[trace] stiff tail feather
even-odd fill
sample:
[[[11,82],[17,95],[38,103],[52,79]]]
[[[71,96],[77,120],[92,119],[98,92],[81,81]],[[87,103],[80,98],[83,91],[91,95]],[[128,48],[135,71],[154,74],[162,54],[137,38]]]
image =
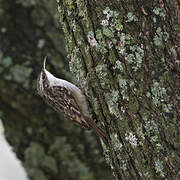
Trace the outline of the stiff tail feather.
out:
[[[86,116],[85,119],[89,126],[93,129],[96,134],[97,135],[101,138],[106,145],[109,146],[109,139],[107,135],[103,129],[97,126],[95,122],[89,117]]]

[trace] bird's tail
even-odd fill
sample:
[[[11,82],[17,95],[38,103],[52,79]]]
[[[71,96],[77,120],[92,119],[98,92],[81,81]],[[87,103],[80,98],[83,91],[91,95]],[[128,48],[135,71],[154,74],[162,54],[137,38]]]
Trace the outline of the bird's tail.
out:
[[[91,118],[86,116],[85,119],[89,126],[93,129],[97,136],[99,136],[108,147],[109,145],[109,138],[103,129],[97,126],[97,125]]]

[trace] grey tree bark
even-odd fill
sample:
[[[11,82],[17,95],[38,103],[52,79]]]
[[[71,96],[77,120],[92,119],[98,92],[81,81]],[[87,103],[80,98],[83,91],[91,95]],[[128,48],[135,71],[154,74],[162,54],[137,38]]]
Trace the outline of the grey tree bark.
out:
[[[179,91],[180,83],[179,85],[180,29],[180,15],[179,11],[180,5],[178,0],[165,0],[149,1],[129,0],[125,1],[121,0],[110,0],[94,1],[90,0],[66,1],[57,0],[60,18],[60,22],[63,28],[66,41],[66,47],[68,54],[70,69],[76,79],[78,85],[84,89],[89,101],[89,106],[93,116],[105,130],[109,137],[111,145],[109,148],[104,146],[104,152],[107,163],[110,165],[117,179],[177,179],[180,175],[179,166],[180,168],[179,134],[179,100],[180,96]]]
[[[37,77],[42,66],[42,60],[46,54],[48,57],[47,67],[55,76],[71,81],[71,76],[68,70],[68,65],[65,51],[63,47],[63,34],[56,19],[57,9],[57,5],[55,1],[47,1],[41,0],[37,1],[11,0],[0,0],[0,92],[0,120],[2,120],[5,128],[5,136],[17,156],[22,162],[26,170],[28,175],[31,180],[67,180],[104,179],[108,180],[112,179],[108,166],[104,162],[100,146],[96,137],[91,132],[83,130],[73,125],[70,120],[65,119],[60,115],[56,113],[44,103],[42,99],[37,95],[36,84]]]

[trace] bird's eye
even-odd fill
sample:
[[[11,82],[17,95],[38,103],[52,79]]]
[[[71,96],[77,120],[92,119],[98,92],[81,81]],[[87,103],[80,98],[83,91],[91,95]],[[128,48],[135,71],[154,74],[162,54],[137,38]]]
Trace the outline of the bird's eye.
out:
[[[42,80],[45,80],[46,78],[45,74],[43,72],[42,76]]]

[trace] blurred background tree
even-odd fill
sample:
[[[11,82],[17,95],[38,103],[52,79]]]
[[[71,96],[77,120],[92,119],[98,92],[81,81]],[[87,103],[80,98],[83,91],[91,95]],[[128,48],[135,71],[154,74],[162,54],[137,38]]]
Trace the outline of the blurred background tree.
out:
[[[46,55],[48,56],[48,69],[60,78],[66,79],[70,81],[74,81],[68,69],[68,64],[64,47],[64,39],[63,34],[58,22],[57,6],[55,1],[36,0],[0,0],[0,92],[0,118],[2,119],[5,129],[5,135],[8,141],[12,146],[14,151],[23,164],[30,178],[34,180],[53,180],[57,179],[70,180],[91,180],[100,179],[109,180],[113,178],[104,160],[98,138],[88,131],[83,130],[70,122],[65,120],[45,104],[37,94],[36,89],[36,80],[41,67],[42,58]]]

